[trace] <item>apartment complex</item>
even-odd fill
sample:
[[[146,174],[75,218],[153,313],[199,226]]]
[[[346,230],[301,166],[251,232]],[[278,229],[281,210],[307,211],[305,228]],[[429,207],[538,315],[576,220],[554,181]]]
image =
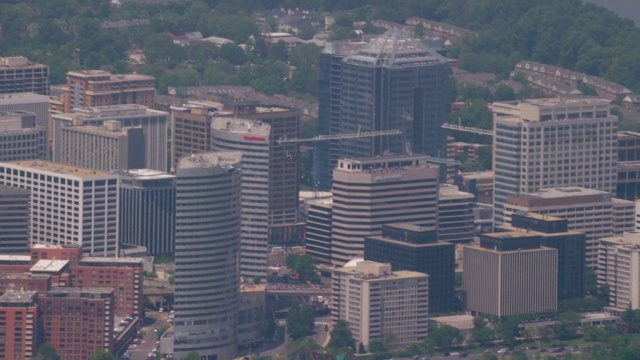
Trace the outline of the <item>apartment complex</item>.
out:
[[[626,233],[621,236],[602,238],[600,242],[598,256],[598,266],[597,273],[599,285],[606,285],[609,289],[609,305],[621,309],[640,309],[640,233]]]
[[[23,93],[29,92],[44,95],[49,95],[49,69],[47,65],[33,63],[25,57],[18,56],[16,57],[0,57],[0,94]]]
[[[205,359],[209,360],[234,358],[237,350],[237,315],[240,284],[239,266],[241,211],[241,171],[235,171],[241,164],[242,156],[241,152],[213,152],[184,157],[177,163],[176,192],[176,241],[174,349],[174,356],[179,359],[192,351],[196,351]]]
[[[455,264],[455,245],[449,242],[438,241],[436,230],[408,224],[391,224],[382,226],[382,235],[365,238],[364,255],[365,260],[391,264],[394,269],[414,271],[429,274],[429,313],[434,313],[450,311],[454,308]]]
[[[0,254],[16,254],[28,252],[30,220],[29,216],[30,212],[30,192],[26,190],[0,185]]]
[[[630,201],[616,199],[608,192],[578,187],[558,187],[560,188],[542,189],[536,192],[507,197],[504,216],[506,222],[511,221],[512,214],[520,212],[532,212],[545,215],[549,215],[568,220],[568,229],[586,233],[586,267],[596,268],[597,264],[597,252],[599,239],[614,234],[621,234],[626,231],[633,231],[635,227],[635,204]]]
[[[144,144],[145,168],[165,172],[168,168],[168,113],[150,109],[142,105],[130,104],[121,105],[102,106],[87,108],[74,108],[73,113],[57,114],[52,115],[53,161],[61,162],[63,157],[63,127],[87,125],[103,127],[108,120],[116,120],[120,122],[122,128],[141,128],[145,139]]]
[[[19,162],[0,163],[0,184],[31,191],[31,205],[30,209],[31,219],[30,237],[32,245],[38,243],[68,245],[82,245],[86,254],[97,256],[112,256],[117,254],[118,246],[118,208],[117,175],[52,162],[31,160]]]
[[[428,291],[429,275],[411,271],[392,271],[392,265],[360,260],[348,263],[343,267],[334,270],[332,276],[332,321],[343,320],[347,322],[356,343],[362,343],[367,350],[372,340],[382,340],[389,337],[393,337],[397,346],[402,347],[419,342],[426,338],[428,330]]]
[[[103,106],[125,104],[136,104],[151,107],[153,104],[155,93],[155,78],[151,76],[136,74],[121,74],[115,75],[105,71],[99,70],[81,70],[67,72],[67,84],[62,97],[64,104],[64,112],[71,112],[74,108]]]
[[[307,254],[313,257],[316,262],[323,265],[331,265],[332,222],[332,199],[317,199],[308,201],[309,208],[307,212],[306,227],[305,249]]]
[[[0,296],[0,323],[5,324],[0,332],[0,337],[5,340],[0,343],[0,358],[7,359],[29,359],[35,356],[38,346],[40,313],[37,301],[37,292],[33,291],[23,291],[19,292],[6,292]]]
[[[358,159],[341,159],[334,171],[332,190],[333,194],[331,259],[333,265],[343,265],[352,259],[362,257],[364,253],[364,238],[381,234],[382,225],[401,222],[433,228],[437,227],[438,187],[439,169],[426,164],[427,158],[423,155],[389,155],[387,156]]]
[[[438,240],[456,243],[469,243],[473,241],[474,231],[474,219],[472,207],[471,205],[475,198],[473,194],[460,191],[457,186],[446,184],[439,185],[438,206]]]
[[[60,162],[65,164],[108,172],[145,168],[145,136],[141,127],[123,128],[121,122],[117,120],[106,120],[103,126],[84,125],[63,127],[61,142],[62,152]]]
[[[4,112],[0,111],[0,162],[41,159],[43,160],[47,158],[46,143],[46,129],[37,127],[36,122],[36,114],[18,110],[13,112]]]
[[[329,145],[318,143],[315,159],[314,180],[321,188],[330,188],[332,172],[341,158],[360,158],[381,155],[388,151],[396,154],[406,152],[409,143],[412,152],[438,157],[446,157],[446,132],[441,127],[447,120],[450,105],[447,96],[450,70],[446,59],[406,30],[398,28],[390,30],[366,43],[356,46],[328,43],[319,60],[319,118],[318,133],[322,135],[384,130],[402,130],[402,135],[329,141]]]
[[[144,169],[135,169],[119,173],[119,219],[120,243],[129,245],[142,246],[147,249],[147,253],[152,255],[173,253],[175,249],[175,227],[176,199],[175,176],[154,170]]]
[[[535,192],[543,188],[578,186],[609,192],[614,192],[617,176],[616,172],[617,160],[617,117],[610,114],[610,105],[608,100],[589,98],[555,98],[551,99],[536,99],[508,102],[495,102],[492,106],[494,117],[494,147],[493,152],[495,176],[494,195],[494,220],[497,225],[505,222],[504,213],[507,196]]]
[[[476,313],[497,316],[508,316],[553,311],[557,310],[558,253],[556,249],[541,246],[539,234],[532,232],[503,232],[501,233],[483,234],[479,244],[465,245],[463,253],[463,289],[466,309]]]

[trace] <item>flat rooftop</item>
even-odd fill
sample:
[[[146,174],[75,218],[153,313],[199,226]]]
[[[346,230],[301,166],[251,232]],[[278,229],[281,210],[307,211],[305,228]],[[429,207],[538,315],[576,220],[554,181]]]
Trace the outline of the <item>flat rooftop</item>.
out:
[[[237,133],[244,133],[253,135],[264,136],[266,141],[270,133],[270,125],[259,121],[246,119],[230,118],[214,118],[212,125],[212,129],[220,131],[225,131]]]
[[[83,257],[80,261],[80,265],[89,264],[99,264],[110,263],[115,265],[122,264],[141,264],[144,260],[141,258],[128,258],[124,257],[120,258],[106,257]]]
[[[61,128],[63,132],[68,131],[74,131],[91,134],[103,136],[108,137],[118,137],[127,134],[126,128],[122,128],[114,130],[109,129],[105,126],[83,125],[72,125]]]
[[[0,262],[5,262],[3,261],[12,262],[21,262],[30,263],[31,259],[30,255],[14,255],[0,254]]]
[[[429,231],[435,230],[432,228],[422,227],[422,226],[406,223],[393,223],[389,224],[385,224],[390,227],[416,232],[420,232]]]
[[[30,269],[31,272],[50,273],[56,273],[61,271],[69,264],[69,260],[55,260],[41,259],[36,262]]]
[[[30,248],[37,249],[56,249],[75,248],[80,248],[80,245],[76,244],[34,244],[30,246],[32,247]]]
[[[167,173],[155,170],[147,169],[134,169],[130,170],[122,171],[121,175],[131,177],[142,180],[153,180],[168,179],[172,179],[176,176]]]
[[[42,273],[35,273],[27,272],[25,273],[10,273],[0,274],[0,278],[3,279],[47,279],[51,277],[51,275],[50,274]]]
[[[86,168],[77,167],[70,165],[41,160],[25,160],[23,161],[19,161],[6,163],[6,164],[35,171],[40,171],[54,173],[62,175],[69,175],[79,177],[114,177],[115,175],[104,172]]]
[[[229,166],[238,165],[242,159],[242,153],[238,151],[229,151],[227,152],[214,152],[197,154],[193,154],[190,156],[184,157],[179,160],[178,169],[187,169],[204,168],[220,166]]]
[[[454,315],[450,316],[432,317],[428,320],[434,321],[441,324],[445,324],[454,327],[458,329],[463,330],[473,329],[473,323],[474,317],[469,314],[462,315]]]
[[[609,194],[606,192],[594,189],[590,189],[581,187],[557,187],[555,188],[551,188],[541,189],[536,192],[528,193],[519,195],[519,196],[526,197],[546,199],[552,199],[570,197],[584,196],[589,195],[594,195]]]
[[[0,94],[0,100],[8,100],[12,99],[17,100],[21,99],[24,100],[40,100],[44,101],[49,102],[49,98],[48,96],[32,93],[28,92],[24,93]]]
[[[37,291],[8,291],[0,296],[0,303],[6,304],[8,303],[19,304],[23,304],[27,305],[33,303],[37,294]]]
[[[315,204],[320,205],[331,206],[333,203],[333,199],[331,198],[314,198],[309,200],[308,199],[308,204]]]

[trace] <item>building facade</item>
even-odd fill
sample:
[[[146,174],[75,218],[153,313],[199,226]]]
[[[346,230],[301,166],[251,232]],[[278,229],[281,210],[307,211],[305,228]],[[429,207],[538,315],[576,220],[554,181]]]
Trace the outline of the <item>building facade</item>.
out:
[[[635,229],[635,204],[629,201],[612,198],[610,193],[591,189],[576,187],[559,187],[561,188],[543,189],[536,192],[507,197],[506,208],[504,219],[509,223],[513,214],[521,212],[533,212],[544,215],[549,215],[568,220],[568,229],[584,233],[586,237],[586,266],[592,268],[597,267],[597,252],[599,239]]]
[[[5,254],[23,254],[28,252],[29,240],[30,216],[30,192],[26,190],[0,185],[0,253]]]
[[[30,237],[31,243],[70,245],[82,245],[85,253],[95,256],[113,256],[117,254],[118,246],[118,206],[117,175],[45,161],[29,161],[0,163],[0,184],[31,191],[31,205],[30,210],[31,220]]]
[[[439,185],[438,208],[438,240],[456,243],[469,243],[473,241],[474,231],[472,203],[475,198],[473,194],[460,191],[457,186],[446,184]]]
[[[332,265],[342,265],[354,258],[361,258],[364,253],[364,239],[368,236],[380,235],[384,224],[403,222],[426,227],[437,227],[438,168],[427,165],[425,155],[390,155],[388,156],[359,159],[341,159],[333,175],[332,241],[331,250]]]
[[[39,318],[40,314],[37,302],[37,292],[33,291],[18,291],[20,292],[9,291],[0,296],[0,322],[6,324],[0,332],[0,337],[5,340],[0,343],[0,357],[7,359],[29,359],[35,356],[37,351],[39,335]]]
[[[173,253],[175,249],[175,227],[176,199],[175,176],[157,171],[145,169],[137,169],[119,173],[119,187],[120,243],[130,245],[147,247],[147,253],[152,255]]]
[[[305,244],[306,254],[312,256],[317,263],[324,265],[331,265],[332,222],[332,199],[318,199],[308,201],[309,208],[307,213],[306,226],[306,233]]]
[[[381,235],[365,238],[364,256],[365,260],[391,264],[394,269],[414,271],[429,274],[429,314],[449,311],[454,309],[455,302],[454,298],[455,274],[455,245],[451,243],[438,241],[436,230],[408,224],[383,225]]]
[[[64,112],[71,112],[74,108],[104,106],[126,104],[136,104],[148,107],[153,106],[155,91],[155,78],[151,76],[136,74],[121,74],[115,75],[105,71],[99,70],[81,70],[67,72],[67,84],[62,97],[64,102]]]
[[[89,125],[69,126],[62,128],[62,137],[61,141],[62,155],[60,162],[74,166],[94,169],[102,171],[116,171],[145,168],[145,137],[141,127],[133,128],[123,128],[121,122],[116,120],[107,120],[102,127]]]
[[[428,291],[429,276],[425,274],[411,271],[392,271],[391,265],[360,260],[355,261],[333,271],[332,278],[332,321],[343,320],[347,322],[356,343],[362,343],[367,350],[372,340],[382,340],[389,337],[393,337],[400,348],[422,341],[426,338],[428,330]]]
[[[241,173],[236,170],[242,162],[241,152],[214,152],[185,157],[178,162],[176,184],[176,243],[174,349],[174,357],[180,358],[195,350],[206,360],[229,359],[235,356],[237,349],[237,315],[240,285],[239,260],[241,215],[240,211]]]
[[[223,108],[223,104],[218,102],[208,101],[191,101],[179,107],[171,107],[171,170],[174,171],[178,160],[186,156],[210,151],[212,138],[211,135],[213,119]]]
[[[47,157],[46,145],[46,128],[36,127],[36,114],[19,110],[12,112],[0,112],[0,162],[40,159],[44,161]]]
[[[598,266],[597,273],[599,285],[606,285],[609,289],[609,305],[621,309],[631,309],[635,310],[640,309],[640,233],[626,233],[621,236],[611,237],[604,238],[600,240],[598,256]]]
[[[508,316],[555,311],[557,307],[558,258],[556,249],[540,246],[540,239],[537,234],[514,232],[482,234],[480,244],[466,245],[463,252],[463,290],[466,309],[476,313],[497,316]]]
[[[504,215],[506,201],[508,196],[534,192],[544,188],[577,186],[609,192],[614,192],[616,183],[617,149],[617,136],[618,118],[610,113],[610,105],[608,100],[589,98],[557,98],[553,99],[536,99],[513,102],[495,102],[492,106],[494,117],[494,140],[493,159],[495,175],[494,196],[494,220],[497,225],[505,222]]]
[[[68,126],[89,125],[103,127],[108,120],[116,120],[121,122],[122,128],[141,127],[145,140],[145,168],[166,172],[168,168],[168,113],[150,109],[142,105],[130,104],[124,105],[100,106],[88,108],[74,108],[73,113],[57,114],[52,116],[53,161],[61,162],[63,150],[62,135],[62,129]]]
[[[25,57],[18,56],[16,57],[0,57],[0,94],[24,93],[29,92],[44,95],[49,95],[49,67],[46,65],[33,63]]]
[[[389,31],[354,49],[349,46],[327,46],[320,61],[319,106],[319,125],[320,135],[383,130],[402,130],[403,135],[330,141],[329,148],[321,144],[315,151],[319,152],[316,159],[321,160],[316,171],[320,188],[329,188],[332,172],[341,157],[357,158],[381,155],[387,151],[394,153],[405,153],[408,142],[413,152],[441,158],[446,157],[446,132],[440,127],[446,122],[450,106],[447,94],[450,70],[446,59],[404,29],[397,28]]]

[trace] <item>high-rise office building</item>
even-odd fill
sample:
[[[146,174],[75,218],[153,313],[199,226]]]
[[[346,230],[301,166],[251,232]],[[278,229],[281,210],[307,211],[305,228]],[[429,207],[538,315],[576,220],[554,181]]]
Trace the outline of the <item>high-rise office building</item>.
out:
[[[618,145],[618,163],[617,172],[616,195],[617,198],[634,201],[640,198],[640,133],[629,131],[622,131],[617,133]]]
[[[584,233],[568,230],[568,221],[554,216],[531,213],[513,213],[510,225],[504,225],[494,228],[496,232],[504,231],[537,232],[540,236],[541,246],[558,249],[558,301],[575,298],[582,298],[585,293],[585,257],[586,237]]]
[[[138,169],[121,172],[119,178],[120,243],[129,245],[144,246],[150,255],[173,253],[175,249],[175,229],[176,199],[175,176],[157,171],[145,169]]]
[[[44,95],[49,95],[49,69],[47,65],[33,63],[25,57],[19,56],[14,57],[0,57],[0,94],[22,93],[29,92]]]
[[[426,338],[428,330],[428,291],[429,275],[411,271],[392,271],[392,265],[360,260],[354,260],[343,267],[333,270],[332,277],[332,321],[343,320],[347,322],[356,343],[362,343],[367,350],[372,340],[382,340],[386,337],[393,336],[396,345],[402,347],[418,342]]]
[[[609,305],[621,309],[640,309],[640,233],[626,233],[621,236],[611,237],[604,238],[600,240],[598,256],[598,266],[597,270],[598,284],[607,286],[609,290]]]
[[[509,102],[495,102],[492,106],[494,117],[494,147],[493,152],[495,176],[494,195],[494,223],[499,224],[504,223],[505,204],[508,196],[534,192],[544,188],[578,186],[609,192],[614,192],[616,183],[617,145],[617,117],[610,114],[610,105],[608,100],[589,98],[555,98],[553,99],[537,99]]]
[[[28,252],[30,220],[30,191],[2,185],[0,185],[0,254],[22,254]]]
[[[287,160],[279,144],[272,134],[273,126],[263,121],[234,118],[215,118],[212,123],[211,142],[212,149],[218,151],[239,151],[243,152],[242,203],[242,214],[243,220],[242,231],[241,268],[243,277],[266,277],[268,243],[280,245],[294,244],[301,240],[303,226],[297,222],[298,205],[297,200],[297,170],[290,170],[298,167],[295,153],[290,155],[293,159]]]
[[[438,206],[438,240],[456,243],[469,243],[473,241],[474,231],[474,217],[471,204],[474,200],[474,195],[470,193],[460,191],[457,186],[446,184],[439,185]]]
[[[455,245],[449,242],[438,241],[436,230],[408,224],[392,224],[383,226],[381,235],[365,238],[364,256],[365,260],[391,264],[394,269],[414,271],[429,274],[429,313],[433,313],[450,311],[454,309],[455,263]]]
[[[118,206],[117,175],[52,162],[33,160],[0,164],[0,184],[31,191],[31,220],[30,239],[32,244],[38,243],[68,245],[82,245],[85,252],[94,256],[112,256],[117,254],[118,244]]]
[[[62,129],[61,145],[62,149],[61,163],[104,171],[116,171],[145,168],[145,139],[142,127],[123,128],[121,122],[116,120],[106,120],[103,126],[84,125],[76,126],[67,126]]]
[[[558,250],[541,246],[539,234],[523,232],[502,232],[481,235],[480,244],[464,245],[463,262],[463,289],[466,309],[476,313],[497,316],[508,316],[553,311],[557,310]]]
[[[521,212],[532,212],[544,215],[550,215],[568,220],[568,229],[586,233],[586,266],[595,268],[597,264],[597,248],[599,239],[635,229],[635,204],[629,201],[612,198],[611,193],[597,190],[577,187],[559,187],[561,188],[543,189],[533,193],[523,194],[508,197],[505,206],[504,218],[506,222],[510,222],[513,214]]]
[[[354,158],[381,155],[385,152],[402,153],[406,151],[406,144],[410,142],[413,152],[439,157],[446,158],[446,133],[440,126],[446,122],[450,106],[447,91],[450,71],[446,59],[404,29],[393,29],[354,50],[351,46],[335,46],[329,43],[320,59],[319,106],[319,134],[355,133],[359,131],[402,130],[403,135],[331,141],[328,147],[322,143],[315,149],[318,153],[315,173],[320,187],[326,188],[330,187],[332,171],[338,163],[338,159],[347,157]]]
[[[36,114],[19,110],[12,112],[0,112],[0,162],[4,162],[24,160],[32,160],[39,159],[44,160],[47,158],[46,143],[46,128],[36,127]]]
[[[333,174],[332,242],[331,257],[333,265],[342,265],[354,258],[362,258],[364,251],[364,238],[381,234],[382,225],[402,222],[433,228],[437,227],[438,185],[438,168],[427,165],[425,155],[390,155],[386,156],[360,159],[341,159]]]
[[[230,359],[235,356],[237,349],[236,331],[239,292],[240,208],[241,173],[238,169],[243,158],[240,152],[213,152],[184,157],[177,163],[176,194],[176,243],[174,349],[174,356],[178,359],[195,350],[206,360]]]
[[[136,104],[150,107],[153,105],[155,93],[155,78],[151,76],[136,74],[121,74],[115,75],[102,70],[80,70],[67,72],[67,81],[66,88],[62,97],[65,112],[71,112],[74,108],[104,106],[126,104]]]
[[[48,139],[50,136],[48,129],[49,125],[49,106],[50,100],[48,96],[31,93],[16,93],[14,94],[0,94],[0,112],[19,112],[23,111],[37,114],[36,115],[36,127],[44,130]]]
[[[38,300],[46,318],[42,323],[43,335],[47,342],[53,346],[62,359],[66,360],[77,359],[87,359],[91,357],[100,349],[110,353],[114,353],[114,312],[113,308],[114,290],[105,288],[68,288],[54,287],[47,292],[38,294]]]
[[[38,345],[39,331],[39,321],[40,314],[37,302],[37,293],[34,291],[6,291],[0,298],[0,322],[6,324],[1,332],[4,340],[0,344],[0,357],[6,359],[30,359],[36,355]]]
[[[52,120],[53,161],[61,162],[63,153],[62,128],[69,126],[90,125],[103,127],[107,121],[114,120],[120,121],[122,128],[141,127],[145,138],[145,168],[160,171],[167,171],[168,165],[168,113],[151,109],[141,105],[132,104],[101,106],[89,108],[75,108],[72,113],[54,114]]]
[[[330,266],[331,262],[332,223],[332,198],[328,199],[321,199],[311,200],[308,202],[309,208],[307,213],[305,246],[306,254],[312,256],[317,263]]]

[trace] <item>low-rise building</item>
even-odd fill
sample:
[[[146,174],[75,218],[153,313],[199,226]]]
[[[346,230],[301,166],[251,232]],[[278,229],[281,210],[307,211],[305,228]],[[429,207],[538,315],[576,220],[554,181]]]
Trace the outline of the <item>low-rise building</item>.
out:
[[[7,359],[31,359],[36,353],[38,347],[39,329],[39,314],[35,291],[9,291],[0,296],[0,322],[3,328],[1,337],[3,340],[0,346],[0,358]]]

